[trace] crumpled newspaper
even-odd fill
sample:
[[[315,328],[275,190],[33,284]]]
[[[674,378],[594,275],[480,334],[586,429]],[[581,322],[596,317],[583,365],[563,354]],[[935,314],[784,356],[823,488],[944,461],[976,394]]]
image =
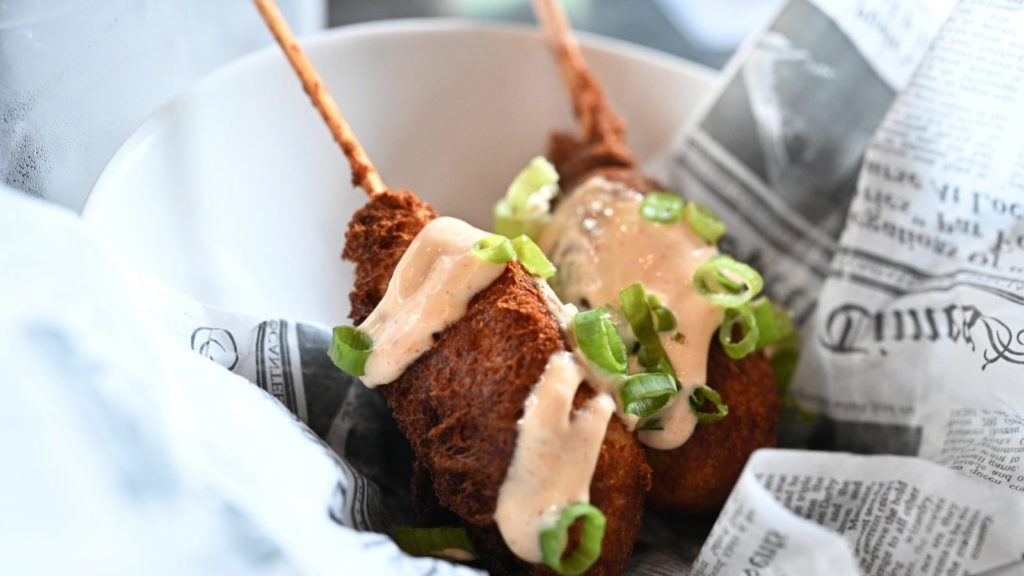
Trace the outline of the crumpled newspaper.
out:
[[[677,188],[715,208],[729,225],[728,250],[766,270],[766,292],[795,309],[804,336],[803,359],[785,396],[783,444],[829,452],[762,450],[752,458],[693,566],[694,574],[1024,574],[1024,395],[1019,386],[1024,357],[1024,267],[1021,262],[1024,173],[1024,2],[965,0],[959,2],[791,0],[746,57],[739,59],[701,120],[681,140],[668,171]],[[855,457],[838,451],[900,455]]]

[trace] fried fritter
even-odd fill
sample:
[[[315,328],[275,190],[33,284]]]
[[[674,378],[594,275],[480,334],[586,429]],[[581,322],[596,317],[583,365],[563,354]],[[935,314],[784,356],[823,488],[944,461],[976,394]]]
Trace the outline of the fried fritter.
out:
[[[667,451],[646,449],[648,461],[653,471],[653,484],[648,503],[655,508],[697,513],[714,512],[721,508],[751,453],[758,448],[776,446],[780,403],[774,376],[769,363],[762,353],[753,354],[741,360],[733,360],[724,353],[718,343],[713,342],[708,362],[708,385],[719,393],[730,409],[729,415],[719,422],[698,425],[694,434],[682,447]],[[569,194],[577,185],[594,176],[602,176],[609,180],[624,183],[643,193],[660,188],[658,183],[640,174],[631,155],[618,140],[582,142],[565,133],[554,133],[549,140],[549,156],[559,173],[563,189]]]
[[[656,509],[668,509],[692,513],[714,513],[721,508],[739,477],[748,457],[758,448],[775,446],[780,405],[777,388],[770,364],[762,353],[752,354],[740,360],[734,360],[726,355],[717,341],[711,347],[708,365],[708,385],[719,393],[729,408],[729,414],[719,422],[699,424],[690,440],[679,448],[667,451],[647,449],[648,461],[654,473],[653,487],[649,497],[649,505]]]
[[[351,306],[350,318],[357,324],[363,323],[384,296],[391,278],[402,256],[417,234],[432,220],[438,216],[434,208],[410,191],[400,189],[376,196],[354,213],[346,232],[346,240],[342,258],[356,264],[354,287],[349,295]]]
[[[559,174],[559,186],[567,193],[590,178],[599,175],[609,180],[623,183],[639,191],[644,192],[660,188],[659,184],[636,170],[635,162],[631,154],[621,140],[613,139],[584,142],[567,133],[555,132],[550,136],[547,157],[555,166]]]
[[[508,552],[493,520],[499,491],[513,456],[517,438],[517,420],[522,416],[525,400],[542,373],[551,354],[569,347],[537,284],[519,264],[513,261],[495,282],[475,296],[463,318],[435,336],[434,347],[411,365],[399,379],[383,387],[396,421],[413,448],[421,471],[429,475],[438,502],[467,523],[488,567],[499,573],[548,573],[545,567],[523,563]],[[352,319],[360,324],[382,297],[399,259],[415,236],[437,213],[409,192],[399,191],[376,196],[355,214],[347,234],[344,258],[355,262],[357,279],[352,296]],[[611,420],[591,483],[589,500],[608,517],[602,554],[588,574],[617,574],[623,569],[640,527],[646,492],[650,489],[650,471],[641,446],[616,418]],[[594,393],[584,384],[577,391],[576,403],[583,402]]]

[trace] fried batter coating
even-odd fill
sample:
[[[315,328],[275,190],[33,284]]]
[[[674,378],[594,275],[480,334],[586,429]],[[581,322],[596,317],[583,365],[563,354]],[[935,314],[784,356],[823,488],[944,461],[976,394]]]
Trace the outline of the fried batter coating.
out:
[[[729,408],[729,414],[719,422],[699,424],[690,440],[681,447],[667,451],[647,449],[648,461],[654,472],[653,488],[649,496],[649,505],[656,509],[668,509],[692,513],[714,513],[722,507],[750,455],[758,448],[776,446],[780,405],[777,388],[770,364],[762,353],[752,354],[740,360],[734,360],[726,355],[719,343],[712,344],[708,367],[708,385],[719,393]]]
[[[714,341],[708,361],[708,385],[720,393],[730,410],[729,415],[719,422],[698,425],[694,434],[682,447],[667,451],[647,449],[648,461],[653,471],[653,484],[648,503],[654,508],[696,513],[714,512],[720,509],[735,483],[750,454],[758,448],[776,446],[780,404],[775,379],[769,363],[762,353],[754,354],[737,361],[728,357]],[[638,172],[632,157],[619,141],[607,140],[585,143],[563,133],[553,133],[549,142],[549,157],[562,177],[563,189],[568,192],[591,177],[599,175],[609,180],[622,182],[643,193],[659,188],[658,184]]]
[[[657,182],[646,177],[636,169],[635,162],[631,154],[621,140],[610,139],[587,142],[578,140],[570,134],[554,132],[549,139],[548,158],[555,166],[560,176],[559,183],[563,191],[570,191],[590,178],[599,175],[609,180],[623,183],[641,192],[649,191],[660,187]]]
[[[488,567],[498,573],[547,573],[546,567],[522,563],[506,548],[493,519],[499,493],[516,446],[518,419],[522,416],[525,401],[553,353],[568,346],[537,285],[518,263],[512,262],[495,282],[475,296],[463,318],[435,336],[435,346],[411,365],[399,379],[383,387],[396,421],[413,448],[420,471],[428,473],[438,502],[467,523]],[[357,263],[357,280],[351,297],[353,321],[362,322],[382,297],[402,253],[435,212],[410,193],[398,191],[377,196],[355,214],[348,232],[344,257]],[[608,522],[601,556],[588,574],[617,574],[623,569],[640,527],[644,503],[651,476],[642,448],[617,419],[612,418],[591,483],[591,502],[605,513]],[[579,404],[594,393],[582,384],[575,399]]]
[[[351,305],[350,318],[357,324],[362,323],[383,297],[391,277],[400,259],[414,238],[437,214],[433,207],[408,190],[394,190],[375,197],[354,213],[346,232],[346,240],[342,258],[356,264],[354,287],[349,296]]]

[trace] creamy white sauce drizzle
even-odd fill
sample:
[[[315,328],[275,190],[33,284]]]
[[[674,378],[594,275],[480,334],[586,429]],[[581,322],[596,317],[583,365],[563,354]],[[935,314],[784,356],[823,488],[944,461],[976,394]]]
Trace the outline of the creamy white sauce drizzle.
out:
[[[658,414],[664,429],[659,431],[640,431],[639,438],[642,443],[655,449],[671,449],[682,445],[693,433],[697,420],[687,400],[694,389],[705,383],[710,341],[722,320],[722,311],[702,298],[693,287],[692,280],[695,269],[717,254],[717,249],[705,242],[684,223],[662,224],[649,221],[638,215],[643,195],[623,185],[595,177],[580,185],[561,202],[538,243],[559,270],[551,283],[563,300],[598,307],[609,303],[618,306],[618,294],[623,288],[641,281],[648,291],[658,295],[679,321],[676,330],[659,334],[661,342],[683,386],[675,401]],[[676,331],[684,336],[680,342],[672,338]]]
[[[395,381],[418,358],[432,347],[434,335],[463,317],[473,297],[496,280],[506,268],[506,264],[495,264],[482,260],[473,254],[472,245],[488,234],[456,218],[441,217],[431,221],[415,238],[398,263],[384,297],[370,315],[358,328],[373,338],[373,351],[367,359],[363,381],[369,388]]]
[[[611,415],[617,410],[614,399],[598,387],[597,394],[578,409],[573,411],[573,397],[584,379],[586,363],[567,350],[552,354],[544,371],[525,402],[523,417],[517,422],[518,436],[513,458],[499,492],[495,520],[507,545],[519,558],[531,562],[542,562],[539,533],[554,523],[564,506],[577,502],[588,502],[590,484]],[[371,387],[392,382],[433,345],[434,335],[462,318],[474,296],[496,280],[507,266],[489,263],[472,254],[472,245],[488,234],[456,219],[441,217],[430,222],[415,238],[398,263],[383,299],[359,328],[372,337],[375,346],[366,363],[363,382]],[[564,331],[575,316],[576,306],[562,303],[544,280],[535,279],[548,308]],[[453,558],[462,551],[449,550]]]
[[[562,507],[577,502],[588,502],[590,484],[610,418],[615,411],[615,401],[607,394],[599,393],[573,412],[572,400],[585,375],[572,353],[563,350],[551,356],[544,372],[526,400],[522,418],[517,422],[518,438],[512,461],[500,490],[494,518],[508,547],[521,559],[536,563],[542,561],[539,533],[554,523]]]
[[[461,562],[467,562],[475,560],[476,558],[473,554],[466,550],[455,548],[446,548],[436,553],[437,556]]]
[[[535,284],[544,297],[545,303],[550,313],[554,316],[560,327],[563,331],[567,330],[569,325],[571,324],[579,310],[574,304],[568,303],[563,303],[547,282],[542,279],[536,277],[532,277]]]

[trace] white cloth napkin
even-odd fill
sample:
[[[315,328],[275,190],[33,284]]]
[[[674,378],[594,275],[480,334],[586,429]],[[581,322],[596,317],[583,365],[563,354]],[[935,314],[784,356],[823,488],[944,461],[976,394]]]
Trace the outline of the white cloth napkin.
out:
[[[0,453],[4,460],[0,484],[0,570],[4,574],[469,574],[475,572],[437,560],[407,558],[385,535],[352,531],[331,518],[331,506],[344,496],[348,480],[334,458],[283,406],[262,390],[195,353],[160,329],[160,322],[128,280],[129,273],[120,262],[96,247],[74,214],[0,187],[0,358],[5,396],[0,405]]]

